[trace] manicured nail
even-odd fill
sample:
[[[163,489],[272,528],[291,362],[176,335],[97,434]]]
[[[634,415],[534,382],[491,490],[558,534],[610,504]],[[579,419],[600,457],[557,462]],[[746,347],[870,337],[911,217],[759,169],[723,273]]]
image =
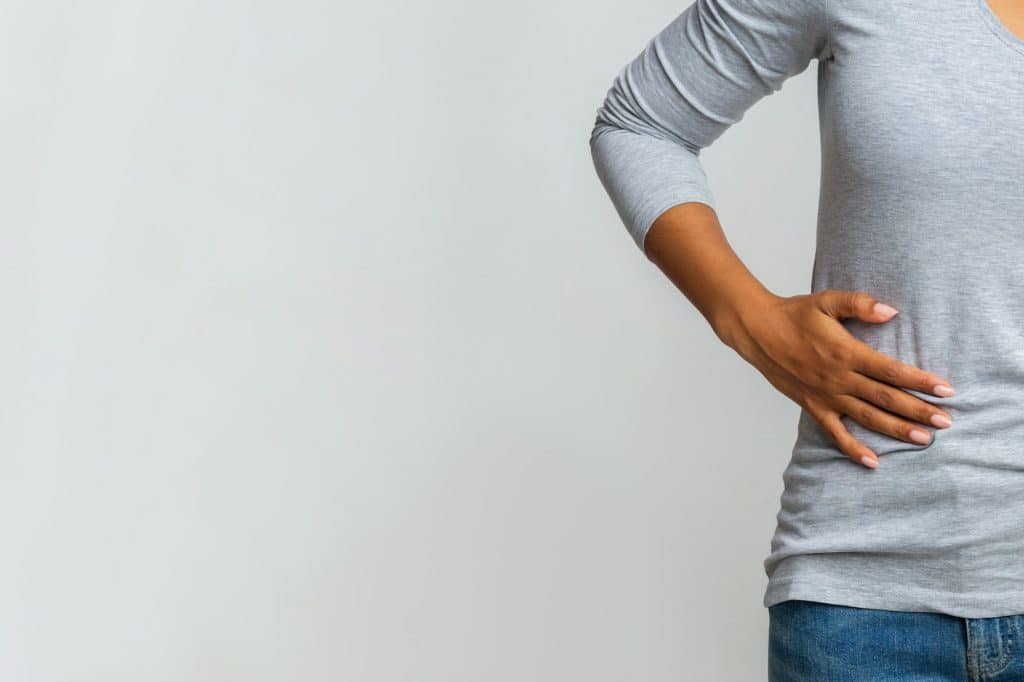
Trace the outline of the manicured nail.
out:
[[[931,417],[930,422],[935,426],[941,428],[946,428],[950,427],[952,423],[950,419],[943,415],[939,414],[935,414]]]
[[[864,465],[870,468],[876,468],[878,463],[877,458],[869,455],[864,455],[860,457],[860,462]]]
[[[890,306],[880,302],[876,302],[873,308],[874,312],[879,313],[877,314],[888,316],[895,315],[898,311],[894,308]]]
[[[920,429],[912,429],[909,433],[911,440],[923,444],[929,443],[931,439],[929,433]]]
[[[933,393],[941,397],[949,397],[954,395],[954,389],[948,385],[942,384],[937,384],[932,388]]]

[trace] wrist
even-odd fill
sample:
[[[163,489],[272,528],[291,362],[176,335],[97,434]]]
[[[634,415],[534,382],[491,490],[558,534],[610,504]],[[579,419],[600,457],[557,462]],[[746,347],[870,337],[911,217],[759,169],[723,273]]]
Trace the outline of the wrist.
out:
[[[761,315],[771,306],[782,298],[767,289],[760,287],[753,290],[746,291],[725,300],[708,316],[708,320],[716,336],[724,343],[735,350],[739,350],[739,346],[749,336],[750,322],[754,317]]]

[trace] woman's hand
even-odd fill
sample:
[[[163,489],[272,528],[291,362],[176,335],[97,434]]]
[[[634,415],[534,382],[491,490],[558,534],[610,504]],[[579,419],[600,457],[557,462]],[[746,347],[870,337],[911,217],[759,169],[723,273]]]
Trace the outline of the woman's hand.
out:
[[[718,337],[756,367],[774,386],[810,413],[846,455],[872,469],[878,464],[877,454],[850,434],[840,419],[845,414],[869,429],[917,444],[930,443],[931,435],[921,424],[944,428],[951,426],[949,414],[901,389],[906,388],[943,397],[954,394],[944,378],[899,361],[877,351],[851,334],[839,319],[853,317],[868,322],[885,323],[897,312],[865,292],[829,290],[790,297],[777,296],[755,278],[729,245],[714,209],[706,203],[691,200],[667,209],[651,226],[644,241],[645,253],[708,320]]]
[[[928,444],[932,436],[921,424],[942,428],[952,426],[949,413],[901,389],[906,388],[943,397],[954,394],[946,379],[887,356],[853,336],[839,320],[852,317],[868,322],[885,323],[898,312],[865,292],[830,290],[784,298],[770,293],[758,296],[747,309],[731,316],[731,324],[716,332],[720,338],[760,371],[771,384],[806,410],[825,430],[840,450],[852,459],[874,469],[878,463],[877,454],[850,434],[839,417],[846,415],[869,429],[917,444]]]

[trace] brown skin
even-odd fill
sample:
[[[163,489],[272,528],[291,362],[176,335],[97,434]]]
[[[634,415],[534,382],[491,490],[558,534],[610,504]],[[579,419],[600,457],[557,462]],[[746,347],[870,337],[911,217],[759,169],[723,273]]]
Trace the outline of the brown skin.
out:
[[[987,4],[993,12],[1004,24],[1013,33],[1024,40],[1024,4],[1017,0],[987,0]]]
[[[844,414],[869,429],[917,444],[929,443],[932,435],[923,425],[944,428],[951,426],[950,413],[903,390],[910,389],[947,398],[953,391],[945,378],[902,362],[873,349],[849,332],[839,320],[850,317],[882,324],[897,313],[867,292],[828,290],[788,297],[775,295],[753,276],[729,245],[713,208],[701,202],[687,202],[668,209],[652,224],[645,241],[645,253],[703,315],[719,338],[753,366],[776,388],[803,408],[816,420],[845,455],[871,469],[878,465],[877,454],[850,434],[840,419]]]

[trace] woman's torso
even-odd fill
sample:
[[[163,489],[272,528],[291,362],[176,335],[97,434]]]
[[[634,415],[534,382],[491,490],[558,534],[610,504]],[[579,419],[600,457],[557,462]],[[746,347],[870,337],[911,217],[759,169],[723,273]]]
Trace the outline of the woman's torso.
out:
[[[905,610],[936,610],[971,618],[1024,613],[1024,43],[980,0],[879,3],[869,0],[830,0],[833,59],[819,62],[819,107],[822,141],[821,197],[812,289],[865,290],[901,312],[881,325],[846,319],[844,326],[876,350],[949,379],[957,393],[948,399],[916,394],[945,408],[953,417],[953,427],[934,431],[930,444],[918,445],[883,435],[844,417],[850,432],[879,454],[880,466],[874,471],[852,464],[805,411],[801,413],[771,551],[764,564],[769,577],[765,606],[787,598],[838,599],[839,603]]]

